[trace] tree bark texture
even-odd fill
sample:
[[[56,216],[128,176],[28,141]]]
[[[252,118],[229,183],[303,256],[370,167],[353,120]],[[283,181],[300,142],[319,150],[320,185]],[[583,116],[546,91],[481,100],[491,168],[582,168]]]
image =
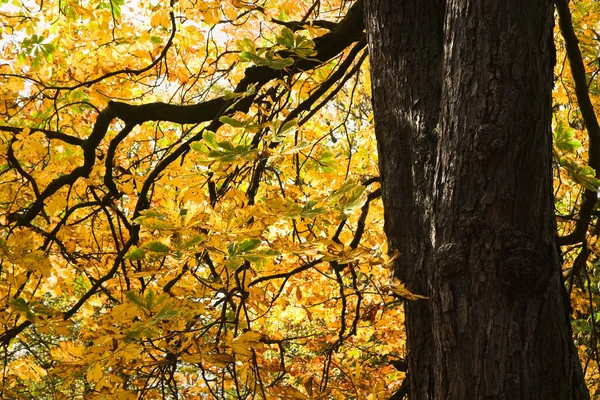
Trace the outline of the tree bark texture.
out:
[[[442,83],[443,15],[443,0],[410,0],[370,2],[365,15],[371,62],[373,99],[375,110],[375,121],[386,218],[385,227],[389,250],[400,252],[395,272],[399,279],[410,284],[410,289],[416,293],[428,293],[427,271],[432,255],[430,235],[431,213],[433,209],[432,186],[435,170],[436,128],[439,118]],[[408,302],[405,307],[405,314],[408,346],[411,350],[408,356],[409,371],[419,371],[419,378],[411,380],[411,392],[415,398],[433,398],[433,341],[430,306],[425,302]]]
[[[550,0],[368,0],[365,15],[370,54],[373,99],[385,214],[385,228],[390,250],[400,251],[395,273],[411,291],[428,296],[430,300],[406,303],[407,342],[412,399],[589,399],[571,334],[566,293],[562,284],[553,205],[551,151],[551,101],[553,58],[553,8]]]

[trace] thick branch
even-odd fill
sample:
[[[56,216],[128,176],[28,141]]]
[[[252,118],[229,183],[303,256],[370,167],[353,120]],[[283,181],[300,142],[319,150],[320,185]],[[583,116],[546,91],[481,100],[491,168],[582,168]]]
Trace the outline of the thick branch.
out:
[[[128,123],[140,123],[148,121],[164,121],[185,124],[200,123],[212,120],[219,111],[227,104],[228,100],[224,96],[193,105],[174,105],[160,102],[141,105],[133,105],[117,102],[111,102],[116,117],[121,119]],[[343,51],[349,46],[365,37],[364,30],[362,6],[363,0],[358,0],[349,10],[344,19],[337,25],[336,29],[314,40],[317,55],[309,59],[298,59],[295,64],[290,67],[290,71],[297,73],[318,67]],[[246,69],[244,78],[240,81],[235,91],[237,93],[244,93],[252,84],[260,87],[271,80],[276,79],[286,74],[285,70],[274,70],[267,66],[253,66]]]
[[[271,19],[274,23],[285,26],[293,31],[301,30],[308,26],[324,28],[324,29],[333,30],[337,25],[337,23],[331,21],[323,20],[316,20],[308,22],[294,21],[289,21],[289,22],[277,20],[278,19]]]
[[[72,171],[53,180],[36,199],[28,209],[23,213],[13,213],[8,216],[9,221],[16,222],[18,226],[22,226],[26,225],[34,219],[42,209],[44,205],[44,201],[66,185],[72,185],[75,181],[81,177],[87,177],[93,168],[95,161],[95,150],[105,135],[114,116],[112,109],[110,105],[98,115],[93,131],[83,145],[84,153],[84,164],[76,168]]]

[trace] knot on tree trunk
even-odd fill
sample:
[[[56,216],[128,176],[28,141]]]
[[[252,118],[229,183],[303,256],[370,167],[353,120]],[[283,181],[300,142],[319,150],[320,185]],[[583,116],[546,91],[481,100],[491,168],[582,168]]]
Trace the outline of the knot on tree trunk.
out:
[[[529,292],[535,288],[545,275],[543,266],[548,264],[542,252],[538,249],[533,239],[525,233],[516,229],[510,225],[505,225],[500,230],[498,234],[498,245],[500,249],[498,256],[498,277],[502,283],[515,290],[521,292]]]
[[[475,151],[477,158],[481,161],[487,159],[496,154],[504,149],[507,139],[506,132],[496,124],[487,123],[479,125],[475,128]]]

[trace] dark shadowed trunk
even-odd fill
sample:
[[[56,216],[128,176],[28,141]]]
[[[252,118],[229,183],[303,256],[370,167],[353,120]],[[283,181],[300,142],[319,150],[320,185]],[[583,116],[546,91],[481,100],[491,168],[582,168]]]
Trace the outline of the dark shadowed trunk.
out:
[[[400,251],[395,274],[403,281],[410,283],[410,289],[416,293],[428,293],[428,267],[431,263],[432,252],[430,234],[436,141],[436,128],[439,118],[442,83],[443,13],[443,0],[372,1],[367,8],[366,18],[370,48],[373,101],[376,112],[375,119],[386,216],[385,226],[389,249]],[[412,349],[408,357],[409,370],[419,372],[419,378],[411,381],[411,390],[417,398],[427,398],[433,395],[433,342],[430,306],[425,302],[408,302],[405,307],[408,348]]]
[[[368,33],[375,117],[389,248],[400,251],[396,274],[412,291],[429,296],[430,301],[410,302],[405,306],[412,399],[588,399],[570,328],[556,242],[552,195],[551,139],[551,99],[553,56],[553,21],[552,2],[547,0],[505,1],[453,0],[369,0],[365,16]]]

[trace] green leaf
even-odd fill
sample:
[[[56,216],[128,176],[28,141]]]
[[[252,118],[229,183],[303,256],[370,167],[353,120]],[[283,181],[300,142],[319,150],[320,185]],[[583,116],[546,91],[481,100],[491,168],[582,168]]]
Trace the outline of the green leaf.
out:
[[[231,256],[243,255],[257,248],[261,243],[261,239],[246,239],[241,242],[233,242],[228,245],[228,254]],[[246,259],[248,256],[247,254],[246,256],[241,256]]]
[[[266,57],[262,57],[254,53],[246,52],[240,52],[240,59],[243,61],[252,62],[259,66],[267,66],[273,69],[282,69],[293,64],[294,60],[290,57],[284,58],[267,53]]]
[[[261,240],[259,239],[246,239],[239,244],[239,247],[237,253],[238,254],[246,253],[256,248],[261,244]]]
[[[169,222],[160,220],[155,218],[148,218],[142,220],[141,223],[142,226],[150,230],[158,229],[159,230],[175,230],[179,228],[175,225]]]
[[[221,116],[219,119],[219,121],[223,123],[231,126],[235,128],[243,128],[245,125],[245,123],[238,121],[230,117],[226,116]]]
[[[304,218],[313,218],[327,211],[327,208],[323,207],[315,207],[315,205],[319,202],[314,200],[310,200],[305,204],[300,213],[300,216]]]
[[[237,242],[233,242],[228,245],[227,250],[229,255],[232,256],[236,255],[239,247]]]
[[[582,147],[581,142],[574,137],[573,129],[567,127],[562,123],[558,123],[554,130],[554,146],[558,149],[564,152],[571,153],[575,152]]]
[[[140,339],[157,337],[158,333],[157,329],[150,324],[152,323],[146,322],[137,322],[132,325],[131,328],[125,331],[126,336],[130,339],[138,340]]]
[[[250,254],[240,255],[240,258],[253,263],[257,263],[264,259],[264,257],[259,254],[255,254],[254,253]]]
[[[161,242],[157,241],[153,241],[146,244],[144,247],[149,250],[154,252],[167,253],[170,251],[170,247],[166,245]]]
[[[51,53],[55,51],[55,46],[51,43],[44,43],[46,44],[42,44],[42,46],[44,50],[45,53]]]
[[[288,121],[281,126],[279,130],[278,135],[285,135],[298,129],[297,120],[295,119]]]
[[[332,196],[333,199],[337,199],[336,207],[345,214],[347,214],[358,208],[362,207],[367,198],[366,190],[364,186],[355,180],[347,180],[336,190]]]
[[[274,59],[267,59],[264,65],[267,65],[269,68],[278,70],[281,69],[285,68],[294,64],[294,60],[291,58],[276,58]]]
[[[163,320],[171,318],[177,315],[178,315],[179,311],[171,306],[172,305],[166,304],[168,305],[163,306],[159,311],[153,318],[153,319],[158,320]]]
[[[136,293],[132,291],[128,291],[125,295],[127,300],[136,305],[144,309],[146,309],[146,302]]]
[[[235,147],[231,142],[227,141],[220,141],[222,142],[218,142],[218,147],[223,148],[221,149],[229,150],[233,151]]]
[[[597,191],[600,186],[600,180],[595,177],[595,170],[587,165],[580,165],[570,161],[562,157],[559,161],[560,165],[565,168],[573,180],[583,186],[587,189],[593,191]]]
[[[348,192],[354,187],[358,184],[355,180],[346,180],[334,193],[334,195],[340,196]]]
[[[208,150],[207,146],[203,143],[199,141],[195,142],[192,142],[190,145],[191,149],[198,152],[202,153],[206,153]]]
[[[295,47],[294,43],[295,43],[293,31],[287,27],[284,27],[281,32],[279,36],[276,39],[277,44],[279,44],[287,48],[291,48]]]
[[[336,158],[329,150],[323,151],[318,159],[318,162],[317,166],[319,170],[326,173],[333,172],[338,162]]]
[[[256,52],[256,46],[254,41],[248,38],[244,39],[236,42],[239,48],[242,52],[251,53],[255,54]]]
[[[135,248],[125,255],[124,258],[130,260],[134,261],[136,260],[140,260],[144,259],[145,255],[145,250],[140,248]]]
[[[19,313],[24,315],[26,319],[30,321],[34,321],[35,319],[35,314],[30,307],[30,303],[29,305],[26,300],[22,298],[18,298],[16,299],[11,299],[9,302],[13,308],[13,309]]]
[[[206,239],[206,235],[198,235],[193,237],[186,242],[184,246],[187,249],[192,248],[205,241]]]
[[[26,300],[22,298],[19,298],[15,299],[11,299],[9,302],[12,307],[15,311],[23,313],[31,311],[29,309],[29,308],[28,304]]]
[[[297,153],[313,145],[309,142],[305,141],[300,141],[297,145],[283,151],[282,152],[281,154],[290,155]]]
[[[311,40],[300,34],[295,34],[290,28],[284,27],[279,35],[276,39],[276,43],[284,47],[302,58],[306,58],[314,55],[316,52],[314,49],[314,42]]]
[[[110,0],[112,5],[111,9],[115,17],[118,18],[121,16],[121,6],[124,5],[124,0]]]
[[[243,61],[252,62],[256,63],[260,65],[264,59],[259,56],[255,53],[254,52],[250,52],[242,51],[240,54],[240,59]]]
[[[145,308],[149,310],[153,310],[152,309],[156,303],[156,294],[153,290],[149,290],[146,292],[145,299]]]

